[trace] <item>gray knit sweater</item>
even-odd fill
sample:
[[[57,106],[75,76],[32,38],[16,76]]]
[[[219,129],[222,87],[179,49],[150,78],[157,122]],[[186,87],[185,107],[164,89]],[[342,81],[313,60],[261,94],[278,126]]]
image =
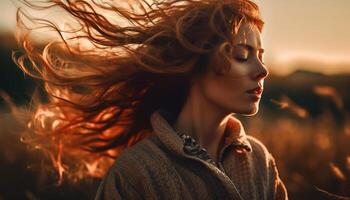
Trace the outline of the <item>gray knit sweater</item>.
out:
[[[110,169],[101,183],[96,195],[96,200],[127,199],[196,199],[201,200],[206,199],[257,200],[288,199],[286,189],[279,177],[274,159],[261,142],[251,136],[247,136],[240,121],[231,115],[225,131],[225,143],[220,153],[218,165],[211,160],[205,149],[200,147],[196,141],[189,136],[175,132],[171,125],[174,116],[164,110],[160,109],[153,113],[150,120],[152,125],[154,134],[144,139],[121,153],[114,164]]]

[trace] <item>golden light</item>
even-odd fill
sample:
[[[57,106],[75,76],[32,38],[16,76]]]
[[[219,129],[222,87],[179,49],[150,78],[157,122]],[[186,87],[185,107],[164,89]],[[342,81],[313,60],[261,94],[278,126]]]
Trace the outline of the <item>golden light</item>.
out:
[[[294,114],[301,118],[305,118],[309,116],[309,113],[305,109],[298,105],[289,98],[288,96],[284,95],[283,95],[280,100],[276,100],[272,99],[270,101],[275,104],[279,106],[279,108],[284,109],[286,109],[290,111]]]
[[[331,161],[330,166],[330,167],[333,173],[338,179],[342,180],[346,180],[346,178],[344,174],[340,169],[340,168],[333,163]]]
[[[313,88],[313,92],[318,95],[321,96],[323,96],[331,98],[332,100],[336,105],[339,109],[343,108],[343,100],[335,88],[330,86],[316,86]]]

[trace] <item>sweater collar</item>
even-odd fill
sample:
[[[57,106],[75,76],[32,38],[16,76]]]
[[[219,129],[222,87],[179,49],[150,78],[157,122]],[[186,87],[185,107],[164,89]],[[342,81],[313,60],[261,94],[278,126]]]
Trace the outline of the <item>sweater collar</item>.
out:
[[[175,118],[174,114],[166,110],[162,109],[158,109],[152,114],[150,119],[152,127],[155,133],[159,138],[169,149],[178,154],[184,154],[184,142],[177,132],[173,128],[171,125],[174,122]],[[245,149],[248,153],[252,151],[251,145],[248,140],[244,129],[241,122],[238,119],[231,115],[227,123],[225,131],[224,147],[231,145]]]

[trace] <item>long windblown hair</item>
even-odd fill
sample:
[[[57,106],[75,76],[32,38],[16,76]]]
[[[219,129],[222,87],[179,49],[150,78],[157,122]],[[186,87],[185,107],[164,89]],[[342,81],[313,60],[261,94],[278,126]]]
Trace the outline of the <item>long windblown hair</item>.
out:
[[[243,21],[256,26],[261,31],[264,24],[260,17],[258,6],[249,0],[109,0],[104,1],[64,0],[50,0],[38,3],[21,0],[24,5],[37,10],[60,9],[71,17],[70,24],[63,27],[47,19],[30,17],[19,7],[17,14],[17,39],[25,53],[13,53],[13,59],[27,75],[41,80],[46,97],[34,105],[28,125],[28,132],[22,136],[24,142],[42,150],[50,157],[61,178],[65,174],[78,178],[89,176],[102,177],[120,152],[152,134],[149,117],[157,108],[164,108],[175,113],[179,112],[186,98],[194,76],[205,72],[210,67],[219,72],[224,66],[210,66],[212,59],[219,58],[230,63],[232,58],[232,39]],[[29,33],[39,28],[55,31],[60,36],[41,46],[34,43]],[[115,22],[111,19],[121,19],[125,22]],[[29,27],[28,18],[35,26]]]

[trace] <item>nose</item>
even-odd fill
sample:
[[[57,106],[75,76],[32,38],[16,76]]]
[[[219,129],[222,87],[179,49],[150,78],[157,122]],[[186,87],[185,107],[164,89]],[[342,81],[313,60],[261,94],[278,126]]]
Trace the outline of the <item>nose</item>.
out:
[[[253,77],[255,79],[253,80],[259,81],[265,79],[269,74],[269,73],[268,69],[262,64],[260,62],[255,73]]]

